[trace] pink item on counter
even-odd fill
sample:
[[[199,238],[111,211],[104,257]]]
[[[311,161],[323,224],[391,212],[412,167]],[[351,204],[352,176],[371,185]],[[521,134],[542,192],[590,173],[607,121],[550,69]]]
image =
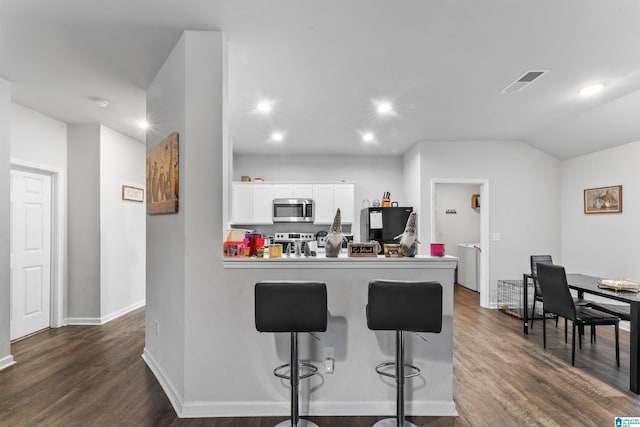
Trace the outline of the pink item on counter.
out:
[[[444,256],[445,252],[444,245],[443,243],[431,243],[430,246],[430,255],[432,256],[436,256],[440,257]]]

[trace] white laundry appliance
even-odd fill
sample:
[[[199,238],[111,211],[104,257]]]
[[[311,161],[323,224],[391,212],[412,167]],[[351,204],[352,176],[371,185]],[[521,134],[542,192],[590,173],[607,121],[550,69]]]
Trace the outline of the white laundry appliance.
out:
[[[479,284],[480,252],[480,245],[476,243],[463,243],[458,245],[458,284],[459,284],[475,291],[479,291]]]

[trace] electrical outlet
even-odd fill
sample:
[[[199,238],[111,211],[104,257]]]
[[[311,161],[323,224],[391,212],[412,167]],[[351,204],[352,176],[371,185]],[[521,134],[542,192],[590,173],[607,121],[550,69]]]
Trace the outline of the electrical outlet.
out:
[[[324,369],[325,373],[331,374],[334,372],[335,356],[335,352],[334,348],[330,347],[323,347],[323,361]]]
[[[155,332],[156,336],[159,336],[160,334],[160,330],[159,321],[156,320],[155,323]]]

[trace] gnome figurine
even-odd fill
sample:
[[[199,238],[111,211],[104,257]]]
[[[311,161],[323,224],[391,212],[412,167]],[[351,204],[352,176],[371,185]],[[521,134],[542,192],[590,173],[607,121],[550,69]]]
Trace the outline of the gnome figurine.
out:
[[[411,212],[406,224],[405,229],[403,233],[395,237],[394,239],[400,238],[400,243],[403,256],[413,257],[417,254],[418,250],[417,245],[420,243],[416,237],[416,211]]]
[[[345,238],[342,232],[341,221],[341,213],[339,208],[338,208],[332,224],[330,229],[326,237],[325,246],[325,252],[327,257],[338,257],[342,246],[342,244]]]

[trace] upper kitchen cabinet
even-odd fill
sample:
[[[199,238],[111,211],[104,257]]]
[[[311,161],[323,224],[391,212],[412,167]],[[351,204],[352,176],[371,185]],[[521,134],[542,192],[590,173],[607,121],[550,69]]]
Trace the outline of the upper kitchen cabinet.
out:
[[[313,184],[313,197],[315,204],[315,217],[314,224],[331,224],[335,216],[336,209],[340,208],[342,221],[343,224],[352,224],[354,220],[354,184],[346,183],[338,184]]]
[[[274,199],[313,199],[313,184],[274,184]]]
[[[231,222],[235,224],[272,224],[272,202],[274,198],[274,185],[263,183],[258,184],[248,183],[232,183],[232,218]]]
[[[273,199],[314,199],[315,216],[314,224],[332,224],[336,210],[340,207],[343,224],[352,224],[354,220],[354,183],[294,183],[280,182],[274,183],[232,182],[232,201],[231,224],[256,225],[273,224]]]

